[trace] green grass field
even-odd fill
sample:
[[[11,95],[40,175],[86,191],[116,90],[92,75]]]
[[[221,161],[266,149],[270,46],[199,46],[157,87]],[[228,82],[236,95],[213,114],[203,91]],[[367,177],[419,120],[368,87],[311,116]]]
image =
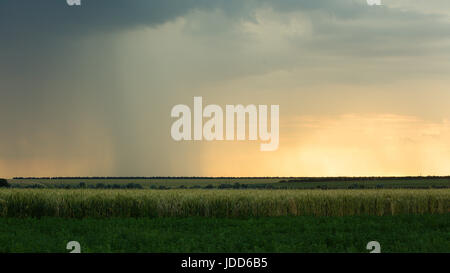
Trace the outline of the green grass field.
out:
[[[123,186],[130,183],[141,185],[144,188],[155,188],[162,187],[174,189],[175,188],[194,188],[199,187],[204,188],[208,186],[216,188],[226,185],[230,186],[237,185],[244,187],[257,188],[306,189],[326,188],[331,189],[374,188],[450,188],[450,177],[409,177],[400,178],[378,177],[372,178],[368,177],[354,178],[334,178],[329,178],[178,178],[152,178],[142,179],[132,178],[110,179],[89,179],[77,178],[73,179],[55,178],[51,179],[47,178],[25,179],[10,179],[8,182],[14,187],[29,187],[33,186],[42,188],[75,187],[82,183],[89,187],[94,187],[98,185],[119,185]]]
[[[0,252],[68,252],[65,245],[70,241],[81,242],[82,252],[296,252],[370,252],[365,249],[367,243],[374,240],[381,243],[382,252],[450,252],[450,188],[438,186],[446,180],[384,180],[383,183],[396,183],[394,189],[366,186],[381,182],[368,179],[365,189],[347,187],[352,184],[364,182],[346,181],[308,181],[266,182],[273,185],[303,185],[292,189],[217,189],[224,180],[219,180],[213,189],[179,189],[172,185],[167,189],[150,189],[149,185],[141,189],[100,189],[82,188],[60,189],[52,188],[52,181],[42,189],[12,188],[0,188]],[[423,187],[423,183],[435,183],[439,188]],[[328,189],[327,183],[333,183],[342,189]],[[421,186],[411,188],[409,182]],[[306,185],[313,185],[313,189],[307,189]],[[75,179],[71,183],[80,183]],[[322,189],[317,189],[317,182]]]
[[[210,178],[202,178],[180,179],[173,178],[161,179],[156,178],[152,179],[122,178],[124,179],[77,179],[45,179],[11,179],[7,181],[13,186],[28,185],[41,185],[45,187],[51,188],[57,185],[76,185],[80,183],[85,183],[88,185],[107,184],[113,184],[124,185],[130,183],[134,183],[142,185],[145,188],[150,188],[152,185],[157,187],[162,186],[170,188],[178,188],[181,186],[190,187],[197,186],[204,187],[211,184],[213,187],[217,187],[221,184],[232,184],[236,183],[245,184],[269,184],[278,182],[282,179],[272,178],[260,178],[256,179],[252,178],[238,178],[232,179]]]
[[[0,252],[66,252],[66,242],[74,240],[80,242],[82,252],[183,252],[191,253],[198,252],[276,252],[280,253],[293,252],[299,253],[318,252],[351,252],[368,253],[365,247],[368,242],[374,240],[380,242],[382,252],[450,252],[450,214],[438,215],[367,216],[319,217],[306,216],[296,217],[269,217],[240,219],[195,217],[181,218],[111,218],[107,219],[21,218],[0,218]]]

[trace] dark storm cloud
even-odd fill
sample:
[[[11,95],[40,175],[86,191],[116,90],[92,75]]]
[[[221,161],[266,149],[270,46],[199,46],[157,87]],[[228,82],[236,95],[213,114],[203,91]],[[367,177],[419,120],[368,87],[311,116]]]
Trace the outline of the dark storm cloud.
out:
[[[337,42],[336,37],[343,34],[342,39],[349,37],[353,39],[358,37],[365,38],[374,31],[378,35],[373,35],[367,38],[391,35],[401,38],[408,35],[423,34],[428,38],[442,35],[442,27],[448,27],[447,24],[436,26],[437,15],[425,15],[421,13],[388,8],[384,7],[379,8],[368,7],[365,0],[343,0],[339,1],[331,0],[284,0],[280,1],[262,0],[82,0],[82,6],[68,6],[65,0],[1,0],[0,5],[0,48],[17,48],[18,46],[47,47],[56,40],[60,42],[81,35],[107,33],[142,26],[156,26],[185,15],[191,11],[196,10],[210,11],[219,10],[238,22],[240,19],[253,20],[255,10],[262,7],[268,7],[279,13],[286,13],[298,11],[303,11],[308,13],[312,19],[315,32],[322,37],[330,37],[333,42]],[[368,30],[364,25],[353,25],[351,20],[372,20],[380,20],[379,24],[374,23]],[[396,21],[409,22],[419,22],[414,29],[408,28],[407,32],[401,31],[405,26],[396,27]],[[388,23],[392,23],[392,28],[387,28]],[[341,23],[350,23],[345,26]]]
[[[83,0],[80,7],[73,6],[73,7],[68,6],[65,0],[49,0],[45,1],[25,0],[9,0],[1,2],[0,19],[3,32],[27,32],[31,29],[42,33],[56,31],[66,32],[69,31],[88,31],[101,28],[106,29],[141,24],[153,24],[162,23],[172,18],[184,13],[187,9],[191,8],[191,1],[152,1],[138,0],[134,1],[114,0],[95,0],[93,1]]]
[[[209,82],[220,81],[298,68],[305,71],[305,76],[297,81],[358,82],[377,82],[395,77],[404,77],[404,70],[411,70],[420,77],[426,69],[436,73],[447,73],[447,69],[433,69],[413,58],[421,53],[438,55],[443,59],[448,58],[448,39],[450,32],[448,17],[437,14],[424,14],[421,9],[406,11],[388,6],[370,7],[363,0],[82,0],[82,7],[69,7],[64,0],[0,0],[0,127],[0,171],[2,162],[9,162],[4,169],[13,168],[8,174],[21,175],[37,175],[26,172],[36,160],[35,171],[47,164],[51,176],[58,165],[51,162],[66,161],[58,175],[68,175],[69,166],[79,164],[83,165],[75,175],[153,175],[170,174],[171,168],[179,154],[170,144],[166,128],[171,122],[158,120],[167,116],[167,111],[173,104],[169,97],[180,95],[190,96],[188,85],[198,87]],[[375,58],[381,62],[385,56],[406,57],[391,65],[373,65],[376,76],[365,77],[365,64],[350,66],[363,58]],[[291,29],[290,20],[298,17],[300,23],[312,28],[303,34],[284,35],[282,30]],[[94,166],[106,158],[110,159],[101,170],[86,168],[85,163]],[[155,29],[134,33],[120,33],[144,27]],[[255,26],[259,32],[252,33],[245,29],[246,24]],[[289,90],[280,87],[279,96],[286,95]],[[404,60],[408,60],[417,66],[405,65]],[[180,18],[184,19],[172,24],[166,24]],[[195,176],[196,166],[185,165],[192,168]],[[268,9],[269,17],[263,17]]]
[[[140,26],[148,26],[161,24],[183,15],[192,10],[197,9],[210,10],[219,9],[231,16],[240,16],[251,17],[251,11],[258,7],[269,6],[280,12],[288,12],[293,10],[318,11],[323,11],[338,17],[349,18],[356,16],[363,11],[362,5],[358,5],[350,1],[338,1],[324,0],[320,1],[298,0],[269,1],[265,0],[126,0],[82,0],[82,5],[78,7],[68,6],[65,0],[47,0],[43,1],[29,0],[3,0],[0,4],[0,32],[3,40],[43,37],[47,35],[61,37],[98,31],[110,31]]]
[[[61,35],[70,35],[80,33],[88,33],[94,31],[108,31],[142,25],[154,25],[164,23],[184,14],[189,11],[196,8],[205,8],[222,7],[226,10],[234,6],[237,1],[179,0],[82,0],[82,6],[68,6],[65,0],[48,0],[44,1],[28,0],[3,0],[0,4],[0,30],[3,35],[8,34],[42,35],[46,34]]]

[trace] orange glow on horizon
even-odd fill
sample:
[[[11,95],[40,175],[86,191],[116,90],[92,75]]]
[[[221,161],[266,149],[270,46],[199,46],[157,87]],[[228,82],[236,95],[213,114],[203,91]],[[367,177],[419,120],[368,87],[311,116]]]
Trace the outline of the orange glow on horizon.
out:
[[[282,123],[280,131],[280,149],[272,153],[257,153],[255,144],[241,143],[234,147],[235,143],[228,143],[217,148],[217,144],[211,145],[205,152],[203,156],[203,175],[210,176],[405,176],[428,175],[446,175],[450,174],[450,137],[450,124],[446,119],[440,123],[428,122],[415,117],[386,114],[387,115],[358,115],[353,114],[334,117],[321,117],[307,116],[295,117],[286,122]]]

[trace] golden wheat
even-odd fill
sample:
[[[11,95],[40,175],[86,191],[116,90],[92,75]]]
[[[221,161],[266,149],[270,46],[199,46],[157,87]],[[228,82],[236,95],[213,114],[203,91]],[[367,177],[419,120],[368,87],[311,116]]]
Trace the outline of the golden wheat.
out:
[[[217,217],[290,216],[312,215],[319,216],[371,215],[426,214],[441,214],[450,212],[450,189],[408,190],[403,189],[393,190],[86,190],[18,189],[1,189],[0,194],[0,217],[41,217],[45,216],[68,217],[176,217],[196,216]]]

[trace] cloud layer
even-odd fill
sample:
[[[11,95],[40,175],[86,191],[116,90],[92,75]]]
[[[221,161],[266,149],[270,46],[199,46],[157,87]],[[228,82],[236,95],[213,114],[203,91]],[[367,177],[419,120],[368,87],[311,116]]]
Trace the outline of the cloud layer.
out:
[[[313,115],[328,115],[339,121],[344,114],[413,116],[425,123],[436,123],[450,117],[450,99],[448,93],[450,66],[450,14],[447,1],[437,0],[384,1],[384,7],[369,7],[364,0],[282,0],[82,0],[82,7],[69,7],[64,0],[2,0],[0,7],[0,176],[55,175],[197,175],[217,167],[202,163],[202,158],[209,157],[210,144],[196,143],[182,145],[172,142],[169,134],[171,106],[181,103],[189,104],[194,96],[202,95],[209,104],[280,104],[282,123],[294,116]],[[238,144],[226,148],[227,158],[246,158],[242,153],[243,147]],[[278,154],[266,162],[283,161],[282,156]],[[343,135],[335,128],[330,134]],[[230,169],[224,162],[216,166]],[[246,175],[244,169],[238,175]]]

